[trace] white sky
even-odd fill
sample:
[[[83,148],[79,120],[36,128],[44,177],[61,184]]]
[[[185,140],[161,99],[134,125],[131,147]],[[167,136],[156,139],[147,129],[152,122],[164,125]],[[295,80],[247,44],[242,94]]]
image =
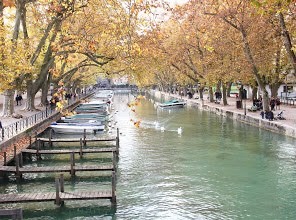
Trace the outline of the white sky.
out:
[[[183,4],[189,1],[187,0],[167,0],[167,2],[169,2],[171,6],[175,5],[176,4]]]

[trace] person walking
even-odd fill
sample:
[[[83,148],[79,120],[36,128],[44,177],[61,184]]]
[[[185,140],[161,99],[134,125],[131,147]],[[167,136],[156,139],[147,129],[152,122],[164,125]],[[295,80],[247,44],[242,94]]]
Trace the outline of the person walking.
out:
[[[272,111],[276,110],[275,109],[274,110],[276,102],[276,101],[274,97],[272,97],[270,101],[271,112]]]
[[[18,106],[19,102],[19,95],[17,94],[16,98],[15,98],[17,106]]]
[[[21,93],[19,96],[19,101],[20,105],[22,105],[22,101],[23,99]]]
[[[277,97],[275,100],[275,109],[278,110],[276,109],[280,110],[280,105],[281,103],[280,98]]]

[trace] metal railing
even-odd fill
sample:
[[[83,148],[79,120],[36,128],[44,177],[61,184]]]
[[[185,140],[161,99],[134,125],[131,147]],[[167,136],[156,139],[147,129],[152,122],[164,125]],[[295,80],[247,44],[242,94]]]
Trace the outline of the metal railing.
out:
[[[58,112],[47,105],[46,109],[35,114],[24,118],[20,120],[9,125],[5,126],[1,129],[0,141],[7,140],[20,133],[31,127],[44,120],[56,113]],[[64,107],[67,108],[74,103],[79,101],[79,100],[84,98],[89,95],[92,92],[88,93],[80,94],[77,98],[73,99],[68,99],[68,104]]]

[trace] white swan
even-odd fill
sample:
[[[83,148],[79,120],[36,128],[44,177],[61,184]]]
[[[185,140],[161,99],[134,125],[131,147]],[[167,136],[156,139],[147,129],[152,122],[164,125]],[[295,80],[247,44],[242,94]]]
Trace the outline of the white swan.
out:
[[[164,132],[165,128],[163,126],[160,128],[161,132]]]
[[[182,131],[182,127],[179,127],[177,130],[178,134],[182,134],[183,130]]]

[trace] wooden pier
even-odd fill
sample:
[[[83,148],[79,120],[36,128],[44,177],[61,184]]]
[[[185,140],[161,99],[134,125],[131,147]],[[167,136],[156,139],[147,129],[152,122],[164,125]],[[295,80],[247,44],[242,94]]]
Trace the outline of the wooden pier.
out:
[[[93,171],[110,171],[110,175],[112,172],[112,189],[107,191],[75,192],[64,192],[64,183],[63,174],[61,174],[61,177],[56,179],[56,192],[20,194],[0,194],[0,203],[20,203],[31,202],[54,201],[58,206],[69,200],[83,200],[106,199],[110,199],[112,203],[116,203],[116,195],[115,191],[116,185],[115,175],[116,169],[116,164],[119,152],[119,130],[117,129],[117,137],[101,138],[86,138],[85,132],[82,138],[73,138],[53,139],[50,131],[49,138],[43,138],[35,137],[35,149],[30,149],[33,145],[31,139],[28,148],[17,153],[16,145],[11,159],[11,155],[7,157],[6,152],[3,152],[3,166],[0,165],[0,173],[3,177],[8,173],[14,173],[17,179],[21,179],[23,174],[28,173],[70,173],[72,177],[76,175],[76,172]],[[39,160],[41,155],[58,154],[70,154],[70,161],[69,165],[59,166],[32,167],[28,166],[23,166],[23,153],[31,155],[35,154]],[[102,165],[85,165],[75,164],[75,154],[79,154],[81,158],[86,153],[112,153],[112,164]],[[55,143],[59,143],[61,142],[67,142],[65,143],[75,142],[80,143],[80,149],[41,149],[45,142],[51,147]],[[87,142],[107,142],[110,141],[116,141],[115,146],[109,147],[100,147],[88,149],[86,148]],[[7,165],[14,160],[15,166]]]
[[[91,149],[81,149],[83,150],[77,149],[71,149],[51,150],[44,150],[26,149],[22,150],[22,153],[33,154],[41,154],[39,155],[46,154],[69,154],[73,153],[78,154],[83,153],[81,154],[92,153],[112,153],[117,151],[117,148],[113,147],[109,148],[105,148]]]
[[[85,191],[77,192],[64,192],[64,180],[63,175],[56,179],[56,192],[41,193],[37,193],[15,194],[0,194],[0,204],[10,203],[14,203],[37,202],[41,202],[54,201],[56,205],[60,205],[64,203],[64,201],[71,200],[87,200],[106,199],[110,199],[112,203],[116,203],[115,178],[115,173],[113,170],[112,175],[112,190],[96,191],[91,191],[89,192]]]

